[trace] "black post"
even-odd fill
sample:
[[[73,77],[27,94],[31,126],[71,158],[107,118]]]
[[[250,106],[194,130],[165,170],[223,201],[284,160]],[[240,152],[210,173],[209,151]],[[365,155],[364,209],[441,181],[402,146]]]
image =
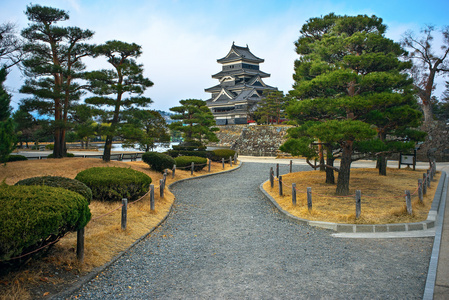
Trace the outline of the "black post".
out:
[[[312,196],[311,191],[312,193],[312,189],[311,187],[307,187],[307,200],[309,213],[312,209]]]
[[[276,164],[276,177],[279,178],[279,164]]]
[[[289,172],[292,173],[292,160],[290,160],[290,168]]]
[[[172,174],[172,180],[175,176],[176,168],[176,165],[173,165]]]
[[[193,175],[194,171],[194,162],[192,162],[191,165],[191,175]]]
[[[150,186],[150,210],[153,211],[155,210],[155,203],[154,190],[154,186],[152,183]]]
[[[296,206],[296,183],[292,183],[292,205],[295,206]]]
[[[270,173],[269,177],[271,186],[272,189],[274,185],[273,171],[273,167],[270,168]]]
[[[423,195],[426,195],[427,191],[427,178],[426,173],[423,173]]]
[[[126,230],[127,222],[127,206],[128,202],[127,198],[123,198],[122,201],[122,209],[121,224],[121,228],[124,230]]]
[[[278,179],[279,183],[279,195],[282,196],[283,196],[283,192],[282,181],[282,176],[279,176],[279,181]]]
[[[361,192],[360,190],[356,190],[355,201],[356,199],[356,219],[358,219],[360,217],[361,213]]]
[[[208,164],[208,172],[211,172],[211,159],[209,159]]]
[[[80,263],[83,263],[84,259],[84,227],[77,231],[77,258]]]
[[[418,179],[418,189],[419,203],[423,204],[423,181],[422,179]]]

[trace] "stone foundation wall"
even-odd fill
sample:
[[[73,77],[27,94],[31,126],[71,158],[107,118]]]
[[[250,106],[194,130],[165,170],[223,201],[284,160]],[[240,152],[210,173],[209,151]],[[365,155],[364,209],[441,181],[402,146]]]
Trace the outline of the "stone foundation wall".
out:
[[[425,125],[420,128],[420,130],[426,131],[428,134],[425,141],[419,148],[417,152],[417,159],[420,161],[428,161],[428,154],[433,155],[436,161],[445,162],[449,161],[449,126],[443,122],[439,121],[435,121],[429,125]]]
[[[241,155],[262,156],[276,156],[280,145],[286,140],[285,137],[288,128],[293,126],[275,125],[260,125],[256,126],[250,125],[229,125],[225,126],[217,126],[221,130],[216,133],[221,142],[209,145],[211,146],[222,146],[229,147]]]

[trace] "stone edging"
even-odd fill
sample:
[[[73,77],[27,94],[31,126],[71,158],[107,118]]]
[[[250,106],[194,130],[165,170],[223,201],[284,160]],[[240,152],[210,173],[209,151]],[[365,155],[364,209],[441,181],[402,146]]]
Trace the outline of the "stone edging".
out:
[[[281,208],[281,207],[263,188],[263,186],[268,180],[264,182],[260,185],[260,190],[264,193],[267,198],[277,209],[288,217],[297,222],[306,225],[332,230],[336,232],[347,233],[369,233],[392,232],[423,230],[434,228],[438,214],[438,210],[440,206],[440,203],[443,192],[448,187],[445,186],[446,172],[442,171],[432,204],[428,214],[427,220],[421,222],[411,223],[381,224],[372,225],[360,224],[349,224],[315,221],[300,218],[293,215]]]
[[[71,286],[65,290],[56,294],[51,296],[49,299],[57,299],[66,298],[77,291],[84,285],[90,281],[110,266],[120,258],[127,252],[148,236],[165,222],[165,221],[173,211],[174,202],[177,200],[175,198],[166,216],[162,219],[148,232],[131,244],[128,248],[124,250],[119,253],[108,262],[101,266],[95,268],[87,274],[83,276]],[[242,166],[243,162],[240,161],[240,164],[235,168],[215,173],[207,174],[189,178],[182,179],[172,183],[168,186],[168,190],[174,185],[181,182],[189,180],[201,178],[230,172],[237,170]]]

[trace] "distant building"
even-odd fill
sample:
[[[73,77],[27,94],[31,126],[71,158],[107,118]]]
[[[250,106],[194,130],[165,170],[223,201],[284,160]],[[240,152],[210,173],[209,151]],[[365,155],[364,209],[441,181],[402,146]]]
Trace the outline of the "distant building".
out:
[[[255,109],[255,105],[263,98],[263,91],[268,89],[271,90],[277,90],[277,88],[266,85],[261,78],[270,77],[270,74],[264,72],[259,69],[259,64],[265,61],[251,53],[248,46],[244,47],[237,46],[233,43],[231,49],[225,57],[217,60],[218,63],[222,64],[222,70],[211,77],[219,80],[219,84],[215,86],[205,89],[205,91],[211,93],[211,98],[205,102],[214,115],[217,125],[240,124],[248,124],[248,113]]]

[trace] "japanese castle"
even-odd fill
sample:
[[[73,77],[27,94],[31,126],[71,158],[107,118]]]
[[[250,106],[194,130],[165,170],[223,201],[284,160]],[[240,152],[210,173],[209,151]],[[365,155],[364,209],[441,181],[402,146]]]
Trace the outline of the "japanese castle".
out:
[[[248,46],[244,47],[237,46],[233,43],[232,47],[226,56],[216,61],[222,65],[222,70],[211,77],[219,80],[219,84],[215,86],[205,89],[205,91],[211,93],[211,98],[205,102],[214,115],[217,125],[240,124],[247,124],[249,120],[248,113],[255,110],[255,106],[263,97],[264,90],[277,90],[277,88],[267,85],[263,82],[262,78],[270,77],[270,74],[264,72],[259,69],[259,64],[264,62],[264,59],[259,58],[252,54]]]

